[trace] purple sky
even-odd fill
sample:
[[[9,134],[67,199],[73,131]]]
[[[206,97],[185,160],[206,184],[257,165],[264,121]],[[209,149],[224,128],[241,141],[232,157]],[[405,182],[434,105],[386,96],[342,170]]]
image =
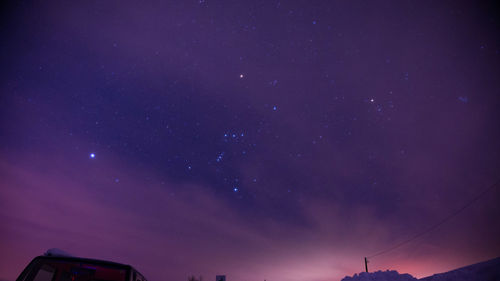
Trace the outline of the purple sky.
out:
[[[137,1],[13,1],[1,8],[0,187],[0,280],[14,280],[31,258],[54,246],[79,256],[130,263],[151,280],[182,281],[192,274],[214,281],[215,274],[226,274],[229,281],[333,281],[364,270],[363,259],[409,238],[446,217],[498,180],[500,173],[500,25],[497,7],[483,1]],[[370,259],[370,270],[393,269],[420,277],[500,256],[500,188],[495,188],[465,211],[432,232],[392,252]]]

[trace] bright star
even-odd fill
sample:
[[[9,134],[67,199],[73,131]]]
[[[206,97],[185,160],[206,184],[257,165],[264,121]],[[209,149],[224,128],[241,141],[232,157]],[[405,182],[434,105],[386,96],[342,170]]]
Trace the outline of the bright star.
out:
[[[373,97],[372,99],[371,97],[370,102],[372,102],[373,104],[374,100]]]
[[[240,78],[244,78],[244,75],[242,74],[239,75]]]
[[[90,153],[89,157],[92,159],[93,159],[97,156],[93,153]]]
[[[233,190],[234,192],[238,192],[239,191],[238,187],[234,187]]]

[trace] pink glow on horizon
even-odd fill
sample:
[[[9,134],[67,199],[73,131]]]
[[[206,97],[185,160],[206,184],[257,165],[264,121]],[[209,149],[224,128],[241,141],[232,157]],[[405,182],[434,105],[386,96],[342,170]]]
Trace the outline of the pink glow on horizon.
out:
[[[348,219],[342,217],[341,210],[318,200],[305,209],[314,225],[315,231],[304,228],[291,228],[276,221],[246,223],[244,218],[230,209],[224,202],[194,184],[180,187],[169,183],[162,184],[156,179],[146,186],[140,184],[145,172],[131,171],[115,160],[99,159],[101,167],[115,167],[100,169],[84,161],[80,163],[59,157],[47,158],[41,162],[26,162],[30,157],[17,157],[15,162],[1,161],[0,168],[3,172],[3,180],[0,195],[3,207],[0,214],[6,226],[1,234],[4,252],[14,255],[14,259],[0,263],[2,278],[14,279],[31,258],[42,253],[48,248],[57,247],[80,256],[100,258],[133,264],[152,280],[182,280],[191,274],[209,277],[223,273],[237,280],[244,280],[251,276],[258,280],[333,280],[362,271],[363,249],[378,249],[375,244],[391,236],[383,222],[369,215],[369,209],[360,209]],[[459,261],[435,258],[429,259],[438,249],[429,248],[411,258],[404,249],[394,253],[402,256],[395,261],[383,256],[372,260],[369,265],[372,270],[394,269],[421,277],[437,271],[453,268]],[[69,166],[92,179],[75,176],[68,171]],[[371,229],[371,235],[367,236],[363,233],[365,229]],[[112,181],[115,177],[121,179],[119,183]],[[423,240],[419,247],[426,246]]]

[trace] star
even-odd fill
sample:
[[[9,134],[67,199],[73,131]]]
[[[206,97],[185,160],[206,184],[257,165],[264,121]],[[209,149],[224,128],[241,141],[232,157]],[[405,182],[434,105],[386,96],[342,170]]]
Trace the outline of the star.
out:
[[[239,76],[240,79],[244,78],[244,76],[245,75],[241,74]]]
[[[92,159],[94,159],[96,157],[95,153],[90,153],[89,157]]]

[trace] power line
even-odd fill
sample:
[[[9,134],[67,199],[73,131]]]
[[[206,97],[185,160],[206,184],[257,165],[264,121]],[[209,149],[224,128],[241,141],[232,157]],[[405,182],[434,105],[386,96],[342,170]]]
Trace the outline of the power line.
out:
[[[379,252],[367,257],[368,258],[372,258],[384,254],[402,246],[434,230],[454,217],[463,211],[477,201],[483,196],[495,187],[500,184],[500,180],[499,180],[488,187],[470,201],[460,208],[439,222],[433,225],[427,229],[417,234],[411,238],[395,245],[389,248]]]

